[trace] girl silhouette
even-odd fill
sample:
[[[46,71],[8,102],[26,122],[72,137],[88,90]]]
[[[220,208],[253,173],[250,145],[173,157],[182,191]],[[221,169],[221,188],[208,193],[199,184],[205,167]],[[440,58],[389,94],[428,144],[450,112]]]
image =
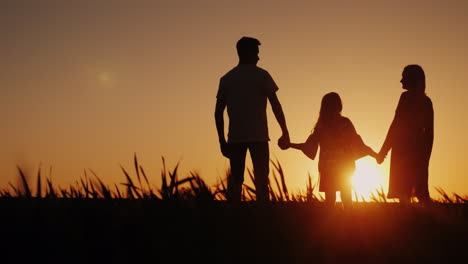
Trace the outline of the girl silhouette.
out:
[[[325,201],[328,206],[334,206],[336,199],[336,192],[340,190],[341,199],[345,208],[352,205],[352,198],[351,194],[352,186],[351,180],[355,169],[355,161],[360,158],[369,155],[376,158],[378,154],[369,147],[365,145],[361,138],[357,133],[353,124],[349,118],[341,116],[342,106],[342,102],[340,96],[334,91],[323,96],[320,110],[319,117],[312,132],[304,143],[291,143],[290,147],[300,150],[311,159],[314,160],[319,146],[320,150],[318,165],[319,175],[319,192],[325,192]]]

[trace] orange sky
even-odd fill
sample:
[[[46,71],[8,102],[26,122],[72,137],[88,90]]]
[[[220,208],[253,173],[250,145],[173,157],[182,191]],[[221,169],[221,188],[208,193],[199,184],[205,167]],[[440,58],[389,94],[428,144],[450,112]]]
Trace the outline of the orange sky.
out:
[[[133,153],[137,153],[141,163],[156,185],[159,181],[162,155],[171,169],[180,160],[180,175],[185,176],[192,170],[198,171],[209,184],[215,184],[224,174],[228,164],[219,151],[214,119],[214,105],[219,78],[238,63],[234,44],[242,36],[256,37],[261,41],[259,66],[269,71],[280,88],[278,95],[283,106],[292,140],[297,142],[305,139],[317,118],[321,97],[327,92],[336,91],[341,95],[344,105],[343,114],[351,119],[366,143],[376,150],[380,149],[402,90],[399,82],[404,65],[418,63],[425,69],[427,78],[427,94],[432,98],[435,112],[435,138],[429,180],[431,195],[438,195],[433,187],[440,187],[449,193],[468,194],[468,167],[464,154],[468,146],[464,136],[468,126],[464,113],[468,91],[468,37],[466,33],[468,4],[463,1],[271,1],[50,1],[19,0],[0,2],[0,70],[0,114],[1,118],[0,137],[0,187],[16,181],[16,163],[33,173],[41,163],[43,168],[53,167],[52,180],[61,185],[70,184],[82,177],[84,169],[92,169],[108,184],[124,182],[124,176],[118,164],[131,169]],[[275,143],[281,132],[269,109],[272,157],[277,157],[284,167],[287,183],[293,191],[305,188],[307,173],[317,177],[316,161],[311,161],[295,150],[281,151]],[[381,166],[388,169],[389,159]]]

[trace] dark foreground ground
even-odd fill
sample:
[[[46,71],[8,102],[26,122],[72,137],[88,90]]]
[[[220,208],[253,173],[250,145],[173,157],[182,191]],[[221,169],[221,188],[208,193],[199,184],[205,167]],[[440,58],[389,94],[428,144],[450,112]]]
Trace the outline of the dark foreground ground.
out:
[[[1,198],[0,203],[0,263],[308,263],[468,263],[468,206],[461,204],[437,204],[430,208],[412,207],[403,209],[396,204],[372,203],[356,204],[353,211],[327,210],[321,206],[304,203],[278,203],[260,207],[252,203],[246,203],[236,210],[231,210],[222,202],[203,203],[144,200],[32,200],[13,198]]]

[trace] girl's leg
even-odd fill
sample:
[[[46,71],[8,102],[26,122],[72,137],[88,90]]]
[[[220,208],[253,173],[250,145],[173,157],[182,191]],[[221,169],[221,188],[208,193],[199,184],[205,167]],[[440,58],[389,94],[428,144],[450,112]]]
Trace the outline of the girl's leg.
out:
[[[334,207],[336,199],[336,191],[326,191],[325,194],[325,200],[326,206],[330,208]]]

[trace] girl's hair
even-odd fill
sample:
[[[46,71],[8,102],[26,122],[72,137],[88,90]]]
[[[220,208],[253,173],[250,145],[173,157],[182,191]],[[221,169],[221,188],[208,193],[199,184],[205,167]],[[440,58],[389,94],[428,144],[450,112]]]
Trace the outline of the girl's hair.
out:
[[[403,71],[404,78],[405,78],[415,85],[412,86],[420,91],[425,92],[426,85],[425,80],[425,75],[424,71],[420,65],[415,64],[411,64],[406,66]],[[423,84],[420,86],[416,85],[415,84],[419,83]]]
[[[341,116],[342,106],[342,102],[340,96],[335,92],[330,92],[323,96],[321,103],[321,106],[318,119],[315,125],[314,129],[326,126],[330,126],[336,118]]]

